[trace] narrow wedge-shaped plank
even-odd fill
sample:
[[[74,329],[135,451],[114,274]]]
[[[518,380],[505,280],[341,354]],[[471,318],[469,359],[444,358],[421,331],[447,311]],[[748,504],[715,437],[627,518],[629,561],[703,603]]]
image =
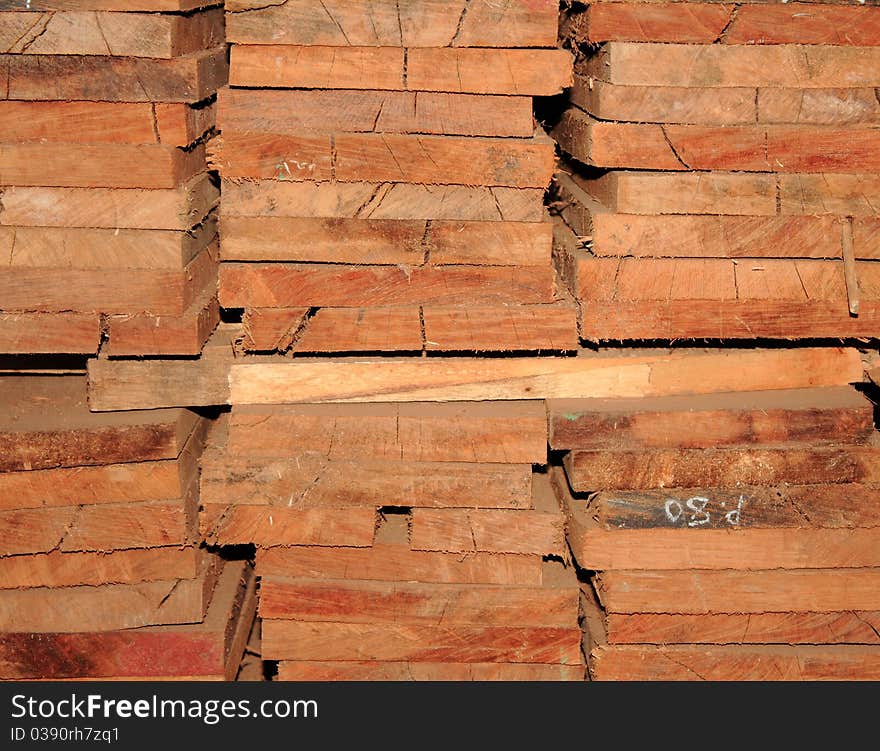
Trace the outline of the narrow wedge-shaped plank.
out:
[[[61,11],[47,13],[12,11],[0,11],[0,52],[42,55],[110,55],[118,57],[147,58],[173,58],[214,47],[224,42],[224,11],[218,7],[189,15],[170,15],[129,13],[125,15],[103,12]]]
[[[556,42],[557,7],[549,0],[500,6],[490,0],[439,0],[417,0],[396,6],[384,4],[375,5],[365,0],[326,0],[319,8],[307,0],[290,0],[279,5],[267,5],[251,0],[235,0],[227,5],[229,42],[249,44],[283,43],[287,44],[324,45],[343,48],[352,45],[402,47],[442,47],[446,46],[501,47],[553,47]]]
[[[0,82],[5,82],[5,86],[0,86],[4,99],[53,101],[76,100],[126,102],[199,102],[214,94],[218,88],[226,83],[228,71],[225,46],[168,60],[129,58],[105,56],[35,55],[0,55]]]

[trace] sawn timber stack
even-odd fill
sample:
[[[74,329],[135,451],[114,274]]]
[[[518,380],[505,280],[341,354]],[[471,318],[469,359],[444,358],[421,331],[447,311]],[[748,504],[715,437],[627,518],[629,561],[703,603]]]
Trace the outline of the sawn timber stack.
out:
[[[876,502],[880,488],[880,451],[873,421],[873,404],[856,392],[845,388],[647,400],[576,400],[549,403],[551,447],[568,451],[563,468],[554,469],[553,482],[568,516],[568,540],[577,565],[593,577],[583,590],[582,615],[591,677],[601,680],[769,680],[876,679],[880,674],[880,589],[880,521]]]
[[[554,0],[500,4],[483,0],[415,0],[403,3],[289,1],[269,6],[255,0],[235,0],[226,5],[231,56],[230,87],[220,92],[218,122],[223,135],[210,148],[222,178],[220,304],[244,311],[246,351],[291,353],[568,350],[577,347],[575,307],[558,288],[552,261],[552,229],[542,199],[553,172],[554,145],[532,118],[532,96],[556,94],[571,83],[571,55],[556,46],[558,7]]]
[[[223,8],[208,2],[181,4],[144,0],[112,5],[97,0],[51,1],[0,9],[0,258],[0,354],[102,354],[123,355],[196,355],[218,322],[216,208],[220,193],[207,174],[205,143],[214,132],[217,88],[227,80]]]
[[[880,332],[880,265],[878,258],[880,187],[880,106],[874,92],[880,81],[880,8],[828,4],[598,2],[563,13],[563,38],[579,53],[568,106],[551,132],[566,155],[555,180],[556,206],[565,222],[557,230],[557,251],[581,311],[580,334],[587,340],[876,338]]]

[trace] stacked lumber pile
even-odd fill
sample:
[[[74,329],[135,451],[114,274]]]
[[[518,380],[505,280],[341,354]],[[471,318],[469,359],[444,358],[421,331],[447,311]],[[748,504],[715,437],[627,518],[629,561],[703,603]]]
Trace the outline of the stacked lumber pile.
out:
[[[558,401],[549,403],[551,447],[570,451],[552,478],[568,517],[568,539],[578,566],[594,574],[582,598],[585,649],[593,679],[658,680],[879,679],[880,670],[880,513],[876,503],[880,489],[880,442],[874,428],[872,403],[846,387],[660,399]]]
[[[86,406],[83,377],[13,376],[0,378],[0,679],[112,678],[233,678],[253,619],[255,601],[253,577],[245,563],[224,560],[198,545],[198,464],[209,422],[184,409],[94,414]]]
[[[559,294],[552,262],[552,228],[541,200],[554,170],[554,144],[533,121],[532,96],[556,94],[571,83],[571,55],[557,47],[558,4],[553,0],[506,4],[485,0],[414,0],[407,3],[293,0],[268,5],[260,0],[233,0],[226,4],[228,38],[231,43],[230,87],[220,92],[218,122],[223,135],[210,147],[222,181],[220,301],[225,308],[244,309],[245,350],[301,353],[514,350],[565,350],[577,347],[575,306]]]
[[[741,338],[876,337],[880,331],[880,266],[878,256],[880,189],[880,106],[874,92],[880,81],[880,8],[821,3],[614,2],[599,0],[563,13],[562,35],[579,54],[569,106],[551,132],[569,158],[562,163],[556,182],[556,199],[566,226],[559,229],[557,242],[569,282],[581,306],[580,336],[591,341],[693,338]]]
[[[227,75],[223,9],[198,0],[31,0],[19,3],[4,3],[0,12],[0,257],[0,353],[27,354],[57,353],[127,355],[197,354],[218,321],[216,211],[219,193],[208,177],[205,140],[214,132],[216,91]]]
[[[310,404],[237,407],[214,427],[202,464],[202,533],[211,544],[256,543],[263,659],[278,662],[278,678],[292,680],[583,680],[584,672],[578,623],[578,586],[573,569],[566,565],[562,511],[545,474],[534,474],[532,465],[546,463],[547,422],[542,402],[443,404],[432,403]]]

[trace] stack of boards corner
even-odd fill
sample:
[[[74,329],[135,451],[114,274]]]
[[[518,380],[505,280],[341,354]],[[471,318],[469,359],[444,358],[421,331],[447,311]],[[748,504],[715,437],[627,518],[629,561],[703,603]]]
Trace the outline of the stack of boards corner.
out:
[[[388,403],[237,407],[214,426],[201,467],[202,533],[210,544],[256,543],[263,659],[277,663],[279,680],[584,680],[578,620],[578,582],[567,558],[562,510],[545,473],[533,472],[533,465],[546,463],[547,423],[542,402],[457,403]]]
[[[567,451],[563,467],[553,469],[553,485],[567,512],[569,545],[578,566],[592,576],[583,591],[582,614],[590,676],[597,680],[875,680],[880,678],[880,516],[880,442],[873,423],[873,404],[853,389],[827,388],[648,400],[584,400],[549,402],[551,447]]]
[[[567,156],[560,166],[554,190],[564,223],[558,228],[557,245],[581,311],[580,334],[586,340],[719,339],[877,337],[880,332],[880,265],[878,259],[880,188],[880,107],[874,91],[880,82],[880,8],[850,3],[598,2],[573,4],[563,16],[562,35],[578,54],[568,107],[551,132]]]
[[[198,543],[198,465],[209,423],[191,411],[181,409],[93,414],[85,404],[85,380],[79,376],[10,376],[0,380],[0,678],[22,680],[92,679],[234,679],[255,612],[255,583],[250,565],[243,561],[227,561]]]
[[[0,258],[0,354],[102,354],[123,356],[196,355],[219,320],[216,284],[218,257],[216,213],[220,192],[207,173],[206,140],[214,133],[217,89],[228,80],[223,8],[209,0],[18,0],[0,5]]]
[[[244,349],[257,352],[328,353],[355,352],[558,351],[576,349],[576,306],[558,290],[552,259],[552,226],[542,200],[554,169],[554,144],[534,122],[531,97],[557,94],[572,83],[571,55],[557,48],[558,5],[555,0],[503,3],[486,0],[418,0],[395,2],[289,0],[268,5],[260,0],[227,1],[227,37],[231,44],[230,87],[220,91],[218,120],[222,135],[210,148],[222,180],[220,302],[225,308],[244,309]]]

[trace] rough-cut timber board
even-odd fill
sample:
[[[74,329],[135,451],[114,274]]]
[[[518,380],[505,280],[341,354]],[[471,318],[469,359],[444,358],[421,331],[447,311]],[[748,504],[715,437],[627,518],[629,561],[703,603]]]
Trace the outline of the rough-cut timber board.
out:
[[[214,0],[0,0],[0,8],[12,10],[57,11],[110,11],[133,12],[141,11],[154,13],[161,12],[188,12],[211,5]]]
[[[741,444],[770,444],[796,441],[814,445],[824,443],[863,443],[874,433],[873,404],[853,388],[834,388],[785,391],[777,391],[629,400],[553,400],[548,403],[550,446],[555,449],[659,448],[678,449],[708,448]]]
[[[466,626],[549,627],[562,628],[576,624],[579,592],[573,574],[568,587],[532,587],[526,586],[429,583],[318,579],[284,579],[262,575],[259,610],[260,618],[298,621],[376,624]]]
[[[590,654],[590,674],[593,680],[687,680],[735,681],[750,680],[775,680],[794,681],[817,680],[878,680],[880,676],[880,648],[872,646],[839,645],[829,646],[744,646],[607,646],[598,648]]]
[[[89,360],[89,408],[98,411],[153,409],[163,406],[201,406],[227,403],[229,398],[229,368],[233,358],[232,341],[239,328],[221,324],[208,341],[200,358],[150,361],[123,361],[100,358]]]
[[[584,192],[609,211],[624,214],[662,215],[666,214],[772,216],[777,213],[776,204],[777,179],[782,186],[800,180],[810,180],[811,176],[782,176],[778,178],[769,175],[740,173],[674,173],[613,170],[594,178],[584,178],[579,175],[560,171],[554,178],[557,184],[583,202],[578,191]],[[816,194],[823,188],[822,176],[815,176]],[[806,211],[783,211],[790,214],[811,214],[820,212]],[[843,179],[851,176],[828,176]]]
[[[0,55],[0,89],[4,99],[52,101],[76,100],[126,102],[179,102],[196,103],[212,95],[226,83],[228,71],[225,46],[168,60],[103,56],[34,55]]]
[[[673,170],[738,170],[764,172],[844,173],[874,169],[878,163],[878,129],[869,125],[849,126],[747,125],[735,126],[637,124],[598,121],[578,109],[569,108],[551,132],[561,148],[579,161],[594,166]]]
[[[352,308],[322,308],[309,318],[297,335],[291,350],[297,353],[377,352],[416,352],[424,350],[423,322],[420,316],[421,307],[411,306],[406,307]]]
[[[540,350],[551,351],[577,350],[577,311],[570,301],[563,300],[557,303],[541,305],[455,306],[422,306],[421,313],[425,335],[425,349],[429,351],[488,351],[495,350],[512,352]]]
[[[230,416],[227,450],[231,455],[261,457],[297,456],[305,452],[316,452],[332,460],[380,459],[410,462],[452,462],[542,464],[546,461],[547,427],[544,410],[540,402],[515,402],[447,404],[425,403],[399,404],[301,405],[235,408]]]
[[[853,644],[880,645],[880,613],[876,612],[716,614],[694,615],[668,614],[609,614],[606,623],[608,642],[615,644],[813,644]]]
[[[392,266],[291,263],[223,263],[220,268],[219,299],[223,307],[367,307],[428,304],[529,304],[555,301],[555,280],[552,266],[422,266],[413,268]]]
[[[3,632],[66,633],[100,631],[113,631],[151,625],[166,625],[180,623],[200,623],[204,618],[217,577],[217,571],[209,570],[196,579],[148,582],[139,584],[90,586],[46,589],[6,590],[0,592],[0,622]]]
[[[265,620],[263,624],[262,645],[264,659],[330,660],[339,661],[354,660],[407,661],[545,663],[575,665],[580,663],[580,630],[575,628],[531,628],[463,626],[383,624],[362,624]]]
[[[224,566],[203,622],[191,625],[153,626],[118,631],[75,634],[50,633],[46,634],[14,633],[0,635],[0,677],[7,679],[160,679],[190,678],[224,680],[234,679],[254,614],[256,602],[255,579],[251,569],[245,562],[230,562]]]
[[[485,96],[462,94],[342,90],[249,90],[224,88],[219,93],[218,121],[224,132],[258,132],[294,135],[307,131],[326,132],[368,132],[482,136],[529,137],[535,132],[531,98],[524,96]]]
[[[880,81],[880,46],[866,48],[831,46],[773,45],[769,46],[731,45],[646,44],[611,42],[589,61],[585,72],[597,79],[623,85],[716,87],[829,88],[875,87]]]
[[[107,553],[54,551],[44,554],[0,557],[0,589],[12,589],[42,587],[65,587],[85,585],[125,584],[172,579],[192,579],[198,576],[200,558],[205,554],[194,547],[171,547],[114,551]]]
[[[329,508],[299,509],[253,505],[203,504],[200,520],[202,534],[209,544],[229,545],[240,544],[255,544],[259,547],[270,547],[280,545],[300,545],[330,547],[354,547],[367,548],[372,546],[376,524],[376,511],[372,508]]]
[[[286,44],[325,45],[343,48],[352,45],[387,47],[552,47],[556,45],[557,5],[551,0],[499,5],[491,0],[416,0],[394,6],[386,3],[375,5],[365,0],[327,0],[318,6],[308,0],[290,0],[279,5],[267,6],[254,0],[233,0],[227,4],[228,41],[236,43],[261,44],[280,42]]]
[[[179,269],[185,266],[201,251],[210,244],[217,232],[216,218],[211,214],[202,225],[192,232],[172,230],[97,229],[41,227],[0,227],[0,254],[5,260],[6,266],[18,269],[46,268],[55,270],[110,269]]]
[[[178,458],[199,419],[195,413],[180,409],[104,414],[95,414],[88,410],[85,378],[74,376],[63,377],[11,376],[0,378],[0,471],[7,472],[16,470],[153,461]]]
[[[806,13],[797,5],[768,5],[747,5],[740,7],[734,19],[724,35],[723,42],[730,44],[793,44],[876,46],[880,45],[880,21],[874,7],[832,7],[812,5]]]
[[[732,487],[747,485],[854,483],[880,483],[880,447],[759,448],[739,447],[711,449],[678,449],[573,451],[565,457],[566,471],[573,488],[579,491],[594,491],[602,489],[639,490],[682,487]]]
[[[94,354],[98,351],[102,337],[100,316],[96,314],[56,313],[0,313],[0,353],[9,354]]]
[[[188,230],[198,224],[219,202],[219,192],[206,173],[201,173],[185,184],[172,189],[154,190],[90,188],[65,188],[12,186],[0,189],[0,225],[26,227],[75,227],[119,229]]]
[[[398,401],[458,401],[598,397],[632,397],[818,387],[860,382],[864,378],[861,358],[856,350],[841,348],[801,348],[790,350],[732,351],[638,357],[581,356],[576,358],[434,359],[409,360],[390,358],[368,361],[339,358],[322,360],[305,358],[285,364],[233,363],[229,369],[230,395],[233,404],[274,404],[295,402]],[[134,371],[141,375],[141,389],[154,390],[148,379],[149,370],[142,367]],[[155,406],[165,406],[165,400],[158,394],[149,400]],[[104,390],[93,383],[93,393]],[[109,396],[123,384],[114,384]],[[215,398],[226,397],[217,390]],[[116,399],[125,399],[119,391]]]
[[[428,259],[432,265],[549,266],[552,246],[552,225],[548,222],[471,222],[436,220],[406,220],[349,218],[237,217],[224,216],[221,223],[223,261],[302,261],[326,263],[420,266]],[[0,244],[4,237],[0,228]]]
[[[0,100],[0,125],[6,143],[25,142],[81,143],[151,144],[160,143],[169,146],[185,147],[197,140],[214,125],[215,115],[213,104],[197,110],[181,103],[161,104],[106,102],[72,102],[18,101]],[[72,120],[78,124],[74,131],[69,126]]]
[[[176,269],[86,269],[18,267],[5,266],[0,269],[0,297],[10,310],[54,312],[69,311],[126,314],[148,312],[158,315],[178,316],[186,312],[210,281],[216,277],[218,244],[215,240],[184,267]]]
[[[106,321],[109,339],[101,351],[109,357],[131,356],[199,355],[204,345],[220,321],[219,306],[216,296],[214,280],[209,278],[206,291],[180,316],[170,316],[142,313],[107,316]]]
[[[287,547],[261,548],[257,550],[257,574],[262,577],[297,577],[346,579],[355,576],[362,580],[397,581],[418,581],[432,583],[489,584],[539,587],[542,582],[542,565],[540,557],[535,555],[508,555],[492,553],[452,554],[410,550],[405,538],[400,544],[375,544],[369,548]]]
[[[835,214],[847,216],[877,216],[880,210],[880,176],[868,174],[798,174],[798,175],[779,175],[779,210],[781,214]]]
[[[201,498],[203,503],[232,503],[264,505],[267,515],[275,508],[378,507],[388,506],[448,508],[452,507],[529,508],[531,504],[531,465],[440,462],[328,461],[318,454],[307,453],[292,459],[240,458],[210,448],[202,457]]]
[[[508,139],[363,133],[359,134],[313,135],[232,134],[212,140],[209,145],[212,163],[225,178],[233,177],[298,181],[325,181],[333,179],[343,182],[375,181],[542,188],[548,184],[553,171],[553,143],[542,134],[528,139]]]
[[[548,96],[558,94],[572,83],[572,57],[566,50],[487,49],[404,49],[392,47],[343,47],[266,45],[232,45],[229,83],[235,87],[273,88],[374,90],[529,96]]]
[[[285,660],[278,663],[277,679],[283,681],[501,681],[584,681],[585,669],[583,665],[519,664],[513,663],[459,663],[437,662],[339,661],[326,662]]]
[[[600,600],[607,611],[629,613],[731,613],[871,611],[880,609],[880,569],[872,568],[834,569],[751,571],[609,571],[598,574],[598,589]]]
[[[838,339],[842,337],[875,339],[880,331],[880,306],[873,302],[862,303],[859,317],[850,316],[845,298],[837,302],[821,301],[806,301],[798,303],[789,301],[751,300],[728,302],[698,300],[603,302],[588,301],[581,306],[580,336],[591,341],[710,339],[774,339],[819,338]]]
[[[759,89],[757,93],[758,121],[769,123],[821,125],[835,125],[865,123],[875,124],[880,122],[880,105],[872,88],[860,88],[856,89],[837,88],[833,89]]]
[[[223,181],[223,216],[274,216],[414,220],[436,220],[538,222],[545,220],[543,204],[543,188],[521,189],[517,188],[389,183],[288,182],[271,180]]]
[[[44,186],[48,183],[55,187],[135,188],[158,189],[173,189],[205,170],[205,148],[201,145],[188,152],[175,147],[158,144],[149,145],[93,144],[60,144],[27,143],[23,144],[0,144],[0,186]],[[54,169],[46,170],[46,163],[51,163]]]
[[[0,52],[39,55],[97,55],[123,57],[169,59],[215,47],[224,42],[224,12],[222,8],[214,8],[190,15],[152,14],[72,11],[42,12],[0,11]]]

